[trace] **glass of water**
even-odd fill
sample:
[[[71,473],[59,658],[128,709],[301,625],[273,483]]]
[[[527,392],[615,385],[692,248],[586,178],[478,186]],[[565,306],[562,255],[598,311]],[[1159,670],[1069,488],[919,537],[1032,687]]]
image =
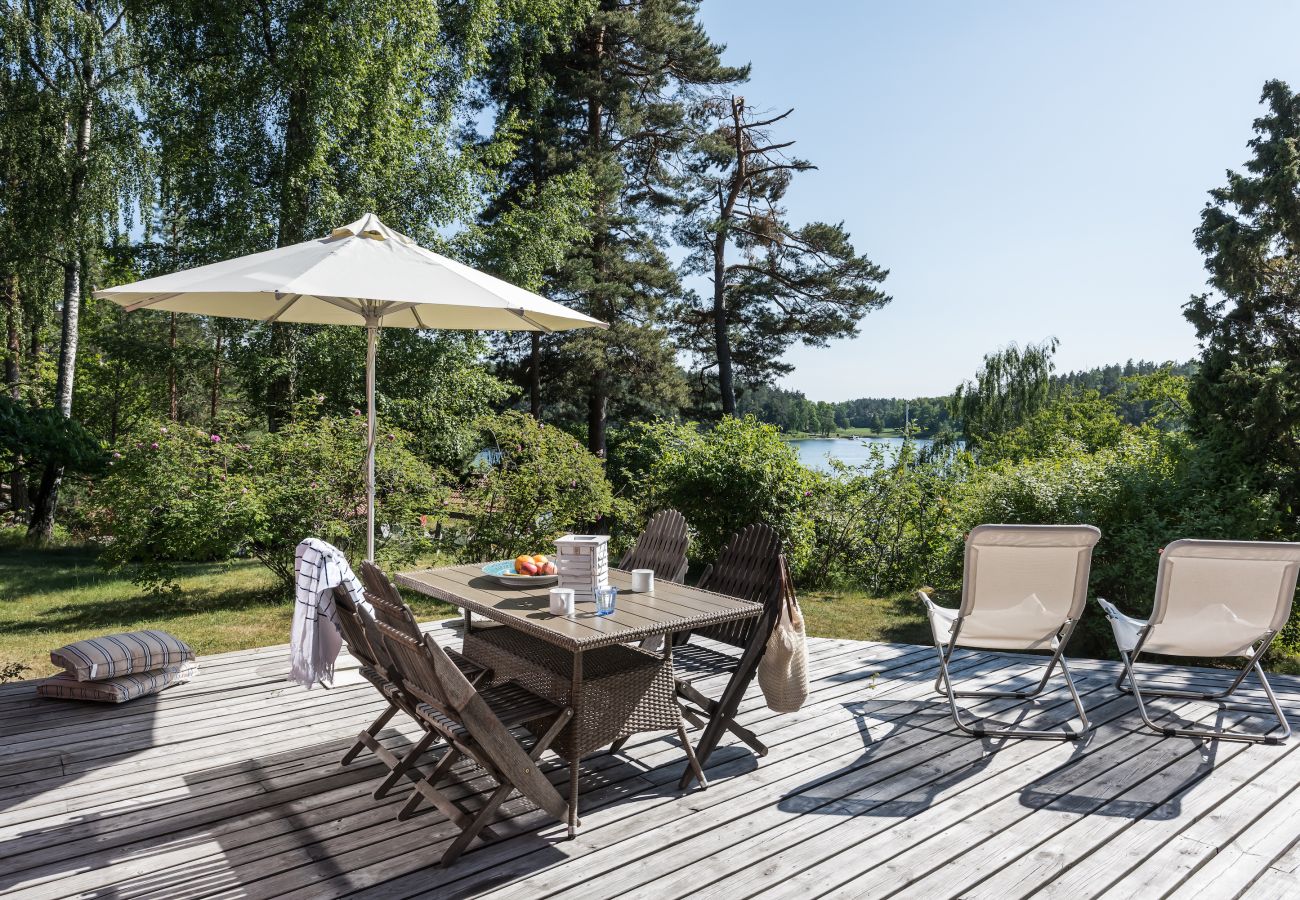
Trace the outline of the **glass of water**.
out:
[[[617,587],[609,587],[597,588],[593,591],[593,595],[595,603],[595,610],[598,615],[608,615],[614,611],[617,592]]]

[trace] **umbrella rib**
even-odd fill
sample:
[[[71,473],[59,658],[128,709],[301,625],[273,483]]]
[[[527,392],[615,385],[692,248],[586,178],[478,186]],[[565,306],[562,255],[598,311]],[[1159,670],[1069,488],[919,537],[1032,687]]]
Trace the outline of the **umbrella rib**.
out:
[[[335,306],[365,318],[365,312],[358,302],[343,298],[317,295],[317,299]]]
[[[530,318],[525,310],[516,308],[508,308],[509,312],[513,313],[526,322],[527,322],[543,332],[549,334],[554,333],[554,330],[546,326],[540,322]]]
[[[179,293],[167,293],[133,303],[126,306],[125,311],[129,313],[134,311],[154,305],[179,296]]]
[[[411,308],[415,320],[420,329],[429,330],[427,325],[423,321],[418,311],[418,305],[413,304]]]
[[[288,309],[302,298],[302,294],[295,294],[274,313],[263,321],[270,323],[275,323]]]

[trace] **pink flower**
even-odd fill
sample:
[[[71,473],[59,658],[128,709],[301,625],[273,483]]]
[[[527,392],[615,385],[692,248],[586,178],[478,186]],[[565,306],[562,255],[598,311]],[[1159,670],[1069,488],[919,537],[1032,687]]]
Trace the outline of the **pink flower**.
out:
[[[216,443],[220,443],[222,439],[220,435],[216,434],[212,434],[210,437],[211,442]]]
[[[391,433],[390,432],[387,436],[388,441],[394,441],[395,439],[395,435]]]
[[[245,486],[244,488],[241,488],[241,494],[247,494],[248,490]]]
[[[150,448],[155,450],[159,448],[159,446],[158,442],[152,442],[150,446]]]
[[[112,454],[113,459],[120,459],[121,457],[121,453],[114,451]]]
[[[168,434],[168,429],[166,426],[162,426],[161,428],[160,426],[160,432],[164,434]]]
[[[354,416],[361,416],[361,411],[356,408],[352,408],[350,413]]]
[[[312,482],[310,486],[313,490],[318,488],[318,483],[316,482]]]

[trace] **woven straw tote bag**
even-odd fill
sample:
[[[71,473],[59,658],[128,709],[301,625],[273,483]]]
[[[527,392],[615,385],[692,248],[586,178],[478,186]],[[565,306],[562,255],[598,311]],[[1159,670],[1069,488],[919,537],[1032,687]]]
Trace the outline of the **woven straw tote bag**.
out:
[[[779,617],[768,640],[756,675],[769,708],[780,713],[795,712],[801,708],[808,696],[807,649],[804,621],[783,559],[781,569],[783,597]]]

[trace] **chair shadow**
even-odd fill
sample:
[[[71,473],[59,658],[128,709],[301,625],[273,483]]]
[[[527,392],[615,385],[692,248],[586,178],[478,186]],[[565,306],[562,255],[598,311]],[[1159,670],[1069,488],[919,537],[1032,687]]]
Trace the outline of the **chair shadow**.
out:
[[[909,771],[881,770],[879,778],[874,778],[873,767],[886,762],[893,753],[889,740],[894,734],[907,733],[910,747],[915,740],[957,733],[945,711],[926,701],[897,701],[887,703],[888,717],[879,716],[874,711],[882,707],[881,702],[868,700],[845,703],[844,707],[854,719],[864,748],[862,754],[837,771],[795,787],[779,801],[778,808],[785,812],[803,814],[907,818],[931,807],[938,795],[965,780],[978,776],[993,760],[995,751],[1002,742],[986,738],[975,742],[982,747],[977,758],[946,774],[912,787],[900,787],[898,779]]]

